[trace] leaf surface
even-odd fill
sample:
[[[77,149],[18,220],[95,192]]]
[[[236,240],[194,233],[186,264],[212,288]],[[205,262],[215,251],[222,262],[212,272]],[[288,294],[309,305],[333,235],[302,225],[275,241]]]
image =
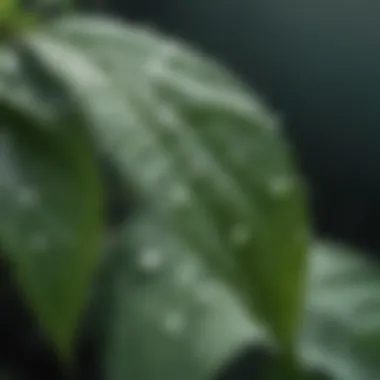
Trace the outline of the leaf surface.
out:
[[[10,101],[0,96],[0,243],[7,259],[12,265],[15,274],[28,303],[45,331],[63,356],[69,357],[87,296],[97,261],[102,220],[101,191],[89,137],[85,134],[83,128],[75,120],[58,118],[52,129],[44,125]]]
[[[269,323],[284,348],[291,350],[299,316],[304,278],[305,254],[308,237],[303,186],[294,167],[292,159],[275,118],[258,99],[253,96],[227,71],[211,61],[174,41],[144,30],[107,21],[80,17],[61,21],[51,28],[56,37],[36,36],[25,41],[24,52],[27,59],[34,60],[62,83],[68,94],[72,94],[92,127],[99,146],[110,157],[125,181],[138,189],[149,205],[183,237],[185,241],[242,289]]]
[[[112,380],[121,380],[125,378],[159,380],[175,379],[192,380],[207,380],[213,378],[217,372],[249,346],[265,350],[269,346],[265,331],[258,321],[253,321],[247,309],[232,290],[209,271],[203,261],[177,237],[151,215],[146,215],[134,220],[133,224],[128,225],[113,246],[114,259],[110,268],[105,302],[100,302],[101,312],[106,314],[105,325],[106,340],[103,345],[105,353],[105,378]],[[258,363],[262,372],[269,371],[263,363]]]
[[[315,244],[311,252],[312,260],[305,327],[299,348],[304,359],[321,369],[335,380],[372,380],[380,377],[380,272],[377,266],[365,259],[366,255],[359,251],[343,245],[327,241],[322,241]]]

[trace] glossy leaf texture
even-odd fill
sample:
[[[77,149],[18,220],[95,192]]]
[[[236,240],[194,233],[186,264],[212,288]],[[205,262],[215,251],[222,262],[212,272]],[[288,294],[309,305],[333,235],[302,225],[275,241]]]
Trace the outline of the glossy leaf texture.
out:
[[[94,129],[99,146],[112,159],[120,174],[146,198],[152,208],[177,231],[181,233],[185,241],[243,289],[247,288],[255,306],[269,322],[278,339],[286,349],[291,349],[299,316],[304,278],[305,254],[308,236],[303,187],[275,119],[260,101],[248,93],[230,73],[211,61],[177,42],[139,28],[120,25],[111,21],[77,17],[56,22],[49,30],[55,37],[41,35],[24,40],[24,59],[35,60],[47,72],[59,79],[68,93],[74,94],[78,106],[84,113]]]
[[[214,378],[218,371],[249,346],[264,350],[269,348],[265,330],[257,321],[253,321],[247,309],[241,302],[234,292],[208,270],[207,266],[191,248],[151,215],[141,215],[127,226],[114,243],[112,249],[113,260],[108,276],[106,296],[99,305],[100,312],[106,314],[105,325],[106,338],[104,344],[105,369],[104,378],[111,380],[121,380],[126,378],[160,380],[172,379],[195,380],[206,380]],[[265,363],[258,363],[261,372],[268,371],[272,368],[265,368]],[[267,379],[257,375],[256,379]]]
[[[304,359],[321,369],[334,380],[371,380],[380,378],[380,272],[378,267],[365,259],[366,255],[361,252],[337,243],[323,241],[315,244],[311,252],[312,259],[308,299],[303,337],[300,346],[300,352]]]
[[[0,91],[0,243],[6,259],[10,262],[21,289],[42,327],[61,355],[68,358],[74,342],[77,326],[80,321],[98,258],[99,238],[101,234],[102,214],[100,185],[93,155],[93,149],[90,143],[91,139],[85,132],[84,128],[68,115],[59,117],[49,125],[41,123],[30,113],[25,112],[14,102],[9,101]]]

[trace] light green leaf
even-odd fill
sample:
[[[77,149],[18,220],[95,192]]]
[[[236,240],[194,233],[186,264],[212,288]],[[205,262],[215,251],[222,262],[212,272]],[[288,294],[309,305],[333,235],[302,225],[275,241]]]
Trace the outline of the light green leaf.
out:
[[[29,304],[43,328],[62,355],[67,357],[70,353],[79,320],[81,316],[97,260],[101,221],[101,198],[97,173],[94,166],[92,151],[81,126],[68,117],[56,120],[55,128],[50,130],[39,124],[30,115],[19,112],[17,108],[9,105],[5,99],[0,99],[0,243],[6,255],[6,259],[12,264],[16,277]]]
[[[215,269],[221,271],[249,293],[254,305],[268,321],[284,348],[291,350],[301,306],[307,236],[307,218],[305,213],[303,188],[275,119],[259,100],[255,98],[227,71],[174,41],[137,28],[123,26],[107,21],[77,17],[63,20],[52,27],[55,38],[40,35],[25,40],[24,56],[36,61],[62,82],[68,93],[72,93],[94,129],[99,146],[110,156],[127,183],[132,183],[171,226],[180,233],[187,242],[212,263]]]
[[[371,262],[366,260],[366,255],[361,252],[337,243],[327,242],[318,242],[312,249],[311,273],[304,331],[300,346],[301,354],[307,362],[312,363],[322,369],[335,380],[371,380],[380,378],[380,269]]]
[[[180,240],[167,231],[160,220],[156,220],[149,214],[137,219],[122,232],[113,248],[114,256],[106,297],[100,304],[101,312],[107,314],[106,323],[106,339],[103,345],[105,353],[105,369],[104,378],[111,380],[138,379],[163,380],[173,379],[190,380],[208,380],[213,378],[221,368],[226,366],[245,349],[249,346],[264,350],[269,348],[265,330],[257,321],[252,321],[248,311],[242,304],[237,296],[216,277],[211,274],[204,262]],[[265,367],[265,363],[258,363],[261,371],[268,373],[273,367]],[[256,376],[258,380],[268,378]]]

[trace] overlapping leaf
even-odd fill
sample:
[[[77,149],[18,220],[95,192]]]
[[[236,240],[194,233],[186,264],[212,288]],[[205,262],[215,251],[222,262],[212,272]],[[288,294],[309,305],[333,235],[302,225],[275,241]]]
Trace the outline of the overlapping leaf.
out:
[[[274,119],[257,99],[252,98],[229,73],[173,41],[133,28],[95,19],[75,18],[61,21],[52,28],[57,38],[38,36],[25,41],[24,54],[62,82],[68,92],[74,93],[79,106],[84,112],[96,132],[100,146],[110,156],[122,175],[135,185],[151,201],[151,205],[182,234],[187,243],[209,258],[216,268],[223,268],[224,272],[246,284],[257,306],[269,321],[279,340],[288,348],[292,345],[294,332],[297,325],[303,282],[304,254],[307,236],[302,187]],[[61,43],[62,38],[71,43]]]
[[[304,332],[300,347],[301,353],[306,360],[325,370],[326,374],[330,374],[333,380],[372,380],[380,377],[380,272],[378,268],[364,258],[362,253],[341,245],[327,242],[322,242],[315,245],[312,251],[311,276]]]
[[[249,345],[265,351],[269,346],[264,329],[257,321],[253,322],[247,310],[236,295],[222,282],[212,275],[203,261],[177,237],[151,215],[146,215],[137,219],[123,231],[113,249],[114,257],[108,277],[108,292],[99,306],[99,312],[108,314],[105,320],[107,335],[103,345],[105,353],[105,371],[104,378],[111,380],[121,380],[126,378],[160,380],[174,379],[193,380],[207,380],[213,378],[220,369],[225,366]],[[262,365],[262,372],[272,370],[263,363],[257,363]],[[256,377],[261,380],[267,377]]]
[[[0,97],[0,243],[6,255],[6,259],[11,263],[22,290],[43,328],[63,355],[69,355],[97,259],[101,220],[101,201],[100,188],[90,142],[82,126],[76,123],[77,120],[57,114],[57,120],[50,125],[45,125],[33,118],[33,114],[23,112],[21,107],[17,107],[16,97],[11,101],[1,92]]]

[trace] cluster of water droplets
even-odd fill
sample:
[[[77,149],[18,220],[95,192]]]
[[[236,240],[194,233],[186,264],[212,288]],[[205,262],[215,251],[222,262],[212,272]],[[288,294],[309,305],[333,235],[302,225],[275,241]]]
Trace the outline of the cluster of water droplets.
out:
[[[152,285],[157,284],[158,287],[162,287],[158,294],[162,292],[168,295],[161,299],[160,297],[153,302],[150,297],[157,297],[149,292],[155,292],[156,286],[147,288],[145,295],[150,302],[150,306],[145,312],[149,319],[154,318],[154,323],[158,323],[160,329],[174,338],[179,339],[190,331],[194,318],[194,324],[206,312],[218,294],[218,284],[203,267],[196,257],[190,254],[187,258],[183,251],[179,251],[167,252],[159,248],[153,247],[147,247],[141,250],[136,259],[137,267],[139,271],[150,279]]]

